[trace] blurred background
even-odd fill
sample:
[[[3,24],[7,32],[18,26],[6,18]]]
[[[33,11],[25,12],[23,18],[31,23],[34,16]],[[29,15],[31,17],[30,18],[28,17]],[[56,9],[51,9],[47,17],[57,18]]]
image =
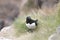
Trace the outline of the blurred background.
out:
[[[13,40],[48,40],[48,37],[53,33],[54,33],[58,25],[59,27],[60,23],[60,0],[0,0],[0,20],[3,20],[5,24],[4,25],[6,28],[2,31],[0,33],[0,37],[11,38]],[[27,29],[25,25],[26,17],[29,16],[30,16],[34,19],[38,19],[38,27],[33,33],[29,33],[26,31]],[[11,27],[9,28],[5,31],[5,30],[7,27]],[[13,26],[12,27],[12,25],[13,25]],[[8,30],[9,30],[9,31],[8,32]]]

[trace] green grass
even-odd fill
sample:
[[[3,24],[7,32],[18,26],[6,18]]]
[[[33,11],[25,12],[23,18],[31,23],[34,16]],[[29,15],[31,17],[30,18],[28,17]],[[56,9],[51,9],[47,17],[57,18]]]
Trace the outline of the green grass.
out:
[[[26,32],[27,28],[25,25],[25,20],[21,18],[18,18],[14,23],[15,26],[16,36],[20,36],[18,35],[23,34]]]
[[[60,9],[53,15],[45,16],[41,14],[38,12],[32,12],[25,15],[21,16],[18,18],[17,19],[14,23],[15,24],[16,34],[18,36],[19,36],[26,33],[27,31],[26,32],[27,28],[25,25],[25,20],[26,16],[31,16],[34,20],[34,18],[38,19],[38,27],[36,31],[35,29],[35,33],[33,37],[29,39],[34,40],[48,40],[48,37],[53,33],[54,33],[58,25],[60,25]]]

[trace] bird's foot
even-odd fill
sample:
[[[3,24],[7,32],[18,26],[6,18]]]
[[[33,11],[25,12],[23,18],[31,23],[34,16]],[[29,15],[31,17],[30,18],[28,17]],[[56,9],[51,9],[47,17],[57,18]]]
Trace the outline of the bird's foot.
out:
[[[28,29],[28,32],[33,32],[33,30],[32,29]]]

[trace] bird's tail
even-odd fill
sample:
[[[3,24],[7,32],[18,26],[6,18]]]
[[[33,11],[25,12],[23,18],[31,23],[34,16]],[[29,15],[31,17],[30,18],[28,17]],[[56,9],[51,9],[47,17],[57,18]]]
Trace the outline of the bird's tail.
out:
[[[38,20],[39,19],[36,19],[36,23]]]
[[[36,27],[38,24],[38,19],[36,19]]]

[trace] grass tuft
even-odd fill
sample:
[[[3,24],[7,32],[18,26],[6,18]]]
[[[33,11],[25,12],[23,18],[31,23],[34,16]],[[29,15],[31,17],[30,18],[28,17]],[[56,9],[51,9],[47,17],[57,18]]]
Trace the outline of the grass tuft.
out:
[[[25,20],[26,16],[30,16],[34,19],[38,19],[38,27],[36,31],[35,29],[35,33],[33,37],[29,39],[34,40],[48,40],[48,37],[53,33],[54,33],[58,25],[59,27],[60,23],[60,7],[59,10],[55,13],[53,14],[55,15],[48,15],[46,16],[41,14],[41,12],[39,11],[35,12],[37,11],[32,10],[28,13],[27,14],[27,15],[20,16],[15,22],[14,21],[16,31],[16,35],[21,35],[26,33],[27,31],[26,32],[27,28],[25,24]]]

